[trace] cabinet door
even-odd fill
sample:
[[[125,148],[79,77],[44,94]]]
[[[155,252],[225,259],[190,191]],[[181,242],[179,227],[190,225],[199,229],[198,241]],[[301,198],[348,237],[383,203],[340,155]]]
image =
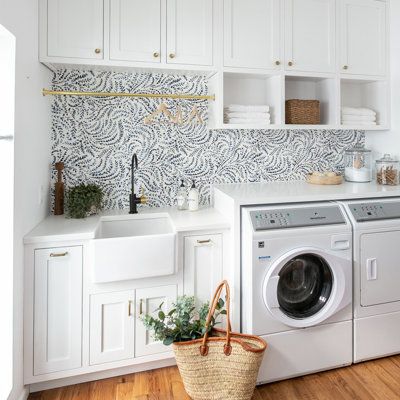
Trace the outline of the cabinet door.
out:
[[[367,75],[385,75],[386,71],[386,3],[378,0],[341,0],[341,22],[340,26],[342,39],[341,42],[341,69],[342,73]]]
[[[255,68],[279,69],[280,59],[280,0],[224,0],[224,66]]]
[[[134,309],[135,291],[124,291],[120,292],[108,293],[92,295],[90,301],[90,363],[91,365],[127,359],[134,357],[134,331],[135,327],[134,316]]]
[[[82,263],[82,246],[72,247],[35,250],[34,282],[34,375],[38,375],[77,368],[82,366]]]
[[[361,284],[361,305],[365,307],[381,304],[400,301],[400,293],[399,289],[400,275],[400,269],[398,264],[400,257],[400,250],[399,246],[400,240],[400,231],[395,231],[391,232],[384,232],[365,234],[361,236],[360,245],[361,250],[360,254]]]
[[[114,60],[119,60],[160,63],[161,57],[161,0],[111,0],[110,31],[110,58]]]
[[[211,235],[189,236],[184,238],[184,293],[190,295],[194,295],[198,302],[203,303],[210,300],[218,284],[223,278],[222,234],[215,234]]]
[[[213,0],[167,0],[167,63],[173,64],[212,65],[213,41]]]
[[[171,304],[176,300],[177,294],[177,285],[168,285],[166,286],[156,287],[136,290],[136,302],[138,309],[138,316],[145,314],[152,314],[157,315],[159,306],[162,304],[162,309],[166,314],[171,308]],[[149,332],[145,328],[140,318],[136,318],[136,337],[135,356],[138,357],[162,352],[171,351],[171,348],[165,346],[160,342],[154,340]]]
[[[334,72],[335,68],[335,0],[285,0],[285,64],[287,70],[292,70],[318,72]]]
[[[47,17],[48,57],[68,57],[88,59],[103,59],[104,11],[104,7],[103,0],[47,0]]]

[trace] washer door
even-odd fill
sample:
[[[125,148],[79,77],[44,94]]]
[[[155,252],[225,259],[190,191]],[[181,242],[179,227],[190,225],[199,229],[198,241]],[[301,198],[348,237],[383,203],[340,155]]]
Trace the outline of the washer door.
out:
[[[297,327],[313,326],[327,319],[344,306],[343,301],[345,289],[349,290],[345,281],[345,275],[342,268],[343,260],[333,255],[316,248],[308,248],[306,249],[297,249],[283,256],[272,265],[265,279],[263,287],[264,302],[271,313],[280,321],[290,326]]]

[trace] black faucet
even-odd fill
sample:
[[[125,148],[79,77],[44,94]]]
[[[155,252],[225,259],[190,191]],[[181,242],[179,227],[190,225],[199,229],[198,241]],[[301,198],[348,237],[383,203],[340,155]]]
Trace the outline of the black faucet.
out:
[[[142,195],[138,197],[135,193],[134,184],[134,175],[135,171],[138,167],[138,161],[136,153],[134,153],[132,157],[131,166],[131,192],[129,197],[130,203],[130,208],[129,212],[130,214],[134,214],[138,213],[137,208],[137,204],[145,204],[147,201],[146,196]]]

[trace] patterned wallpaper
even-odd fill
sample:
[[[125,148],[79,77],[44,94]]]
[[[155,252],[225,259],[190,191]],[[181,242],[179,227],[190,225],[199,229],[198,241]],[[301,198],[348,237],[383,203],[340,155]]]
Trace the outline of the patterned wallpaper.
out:
[[[210,184],[223,183],[303,179],[306,173],[315,170],[337,170],[342,168],[344,149],[364,141],[364,133],[356,131],[279,130],[207,130],[207,101],[164,100],[173,115],[179,106],[185,116],[196,103],[204,123],[199,125],[194,121],[180,125],[172,124],[161,118],[154,125],[143,124],[144,117],[155,110],[163,100],[154,99],[105,98],[62,96],[52,99],[52,161],[63,161],[65,165],[65,180],[67,188],[82,182],[99,184],[105,190],[105,209],[128,208],[128,198],[130,187],[130,163],[132,154],[136,152],[139,160],[136,187],[143,186],[151,206],[173,206],[181,177],[188,186],[191,180],[195,181],[200,190],[202,205],[210,202]],[[97,71],[58,70],[53,76],[53,90],[114,91],[133,92],[207,94],[207,82],[203,77],[173,76],[157,74],[137,74]]]

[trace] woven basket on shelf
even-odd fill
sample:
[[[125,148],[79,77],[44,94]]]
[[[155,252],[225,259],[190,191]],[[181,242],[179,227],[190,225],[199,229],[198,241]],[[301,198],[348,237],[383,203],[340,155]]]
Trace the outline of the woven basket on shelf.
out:
[[[286,120],[286,124],[320,124],[320,102],[317,100],[304,100],[294,99],[292,100],[287,100],[285,104]]]
[[[194,400],[250,400],[255,388],[258,372],[267,344],[260,337],[231,332],[231,326],[229,314],[230,306],[230,294],[228,282],[222,281],[219,285],[214,295],[206,323],[207,328],[213,316],[221,293],[225,286],[226,293],[227,330],[213,329],[210,334],[206,333],[203,338],[185,342],[175,342],[173,346],[178,367],[187,393]]]

